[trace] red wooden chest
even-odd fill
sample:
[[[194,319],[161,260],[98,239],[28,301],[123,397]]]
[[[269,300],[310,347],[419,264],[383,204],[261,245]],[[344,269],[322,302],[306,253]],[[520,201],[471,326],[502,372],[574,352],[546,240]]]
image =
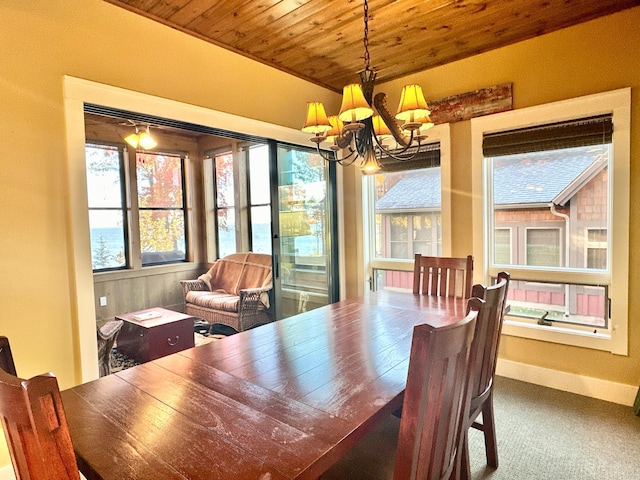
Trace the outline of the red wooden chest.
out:
[[[120,315],[114,318],[125,321],[117,339],[117,350],[123,354],[141,363],[156,359],[194,346],[194,317],[181,313],[161,308],[154,308]]]

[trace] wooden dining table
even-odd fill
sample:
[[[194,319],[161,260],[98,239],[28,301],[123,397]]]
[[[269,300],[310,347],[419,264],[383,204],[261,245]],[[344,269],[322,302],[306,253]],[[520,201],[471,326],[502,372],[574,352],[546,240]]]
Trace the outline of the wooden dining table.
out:
[[[62,397],[80,471],[89,479],[145,480],[192,479],[316,479],[382,419],[401,406],[406,379],[413,326],[422,323],[440,327],[457,321],[466,314],[466,300],[381,291],[345,300],[154,360],[63,391]]]

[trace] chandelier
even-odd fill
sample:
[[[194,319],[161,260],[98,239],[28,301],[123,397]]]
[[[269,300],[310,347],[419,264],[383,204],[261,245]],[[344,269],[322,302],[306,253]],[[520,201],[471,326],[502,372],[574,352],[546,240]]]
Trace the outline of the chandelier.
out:
[[[368,1],[364,0],[364,69],[359,72],[360,84],[351,84],[344,87],[340,114],[327,117],[324,106],[321,102],[308,102],[306,120],[301,131],[314,134],[310,141],[315,143],[318,154],[326,161],[335,162],[347,167],[360,158],[360,169],[365,174],[375,174],[382,168],[380,157],[386,156],[397,161],[411,160],[419,153],[421,144],[426,137],[423,132],[434,125],[429,117],[430,113],[420,85],[407,85],[403,88],[398,109],[395,117],[387,110],[385,93],[379,93],[373,96],[376,73],[370,66],[370,57],[368,49]],[[330,143],[330,151],[322,151],[319,145],[324,142]],[[395,146],[390,148],[385,145],[388,138],[395,142]],[[339,151],[343,152],[341,157]]]

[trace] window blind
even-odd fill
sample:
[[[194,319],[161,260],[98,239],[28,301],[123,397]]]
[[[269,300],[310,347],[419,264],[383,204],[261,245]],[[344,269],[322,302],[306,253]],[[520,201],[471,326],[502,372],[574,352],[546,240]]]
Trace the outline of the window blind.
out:
[[[485,134],[483,138],[483,157],[492,157],[584,146],[608,143],[612,143],[613,125],[611,114],[597,116],[506,131]]]
[[[384,173],[427,168],[436,167],[440,166],[440,143],[436,142],[428,144],[421,145],[419,153],[413,158],[409,160],[400,161],[383,154],[379,159]],[[409,149],[403,154],[398,154],[404,156],[413,154],[418,148],[417,146]]]

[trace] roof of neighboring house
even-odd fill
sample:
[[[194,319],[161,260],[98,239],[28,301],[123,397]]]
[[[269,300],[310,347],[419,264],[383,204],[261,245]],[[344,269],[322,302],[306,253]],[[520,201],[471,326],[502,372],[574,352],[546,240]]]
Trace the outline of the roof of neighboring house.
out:
[[[607,164],[602,147],[590,146],[551,151],[496,157],[494,161],[494,196],[496,205],[529,204],[548,204],[552,202],[562,206]],[[410,210],[436,208],[440,207],[440,167],[425,170],[410,172],[376,202],[376,211],[395,210]]]
[[[494,200],[496,205],[513,204],[550,203],[559,196],[564,197],[564,203],[569,200],[563,193],[572,186],[581,178],[585,172],[590,172],[589,180],[605,166],[607,162],[597,162],[602,157],[603,149],[598,146],[590,146],[543,152],[496,157],[493,162],[494,174]],[[599,168],[590,168],[596,161]],[[583,186],[587,181],[582,181],[579,186]],[[573,190],[571,197],[577,191]]]
[[[415,171],[410,172],[397,183],[384,195],[377,201],[375,207],[377,211],[384,210],[409,210],[420,209],[439,208],[441,203],[440,196],[441,188],[440,171],[440,167],[436,167],[423,170]]]

